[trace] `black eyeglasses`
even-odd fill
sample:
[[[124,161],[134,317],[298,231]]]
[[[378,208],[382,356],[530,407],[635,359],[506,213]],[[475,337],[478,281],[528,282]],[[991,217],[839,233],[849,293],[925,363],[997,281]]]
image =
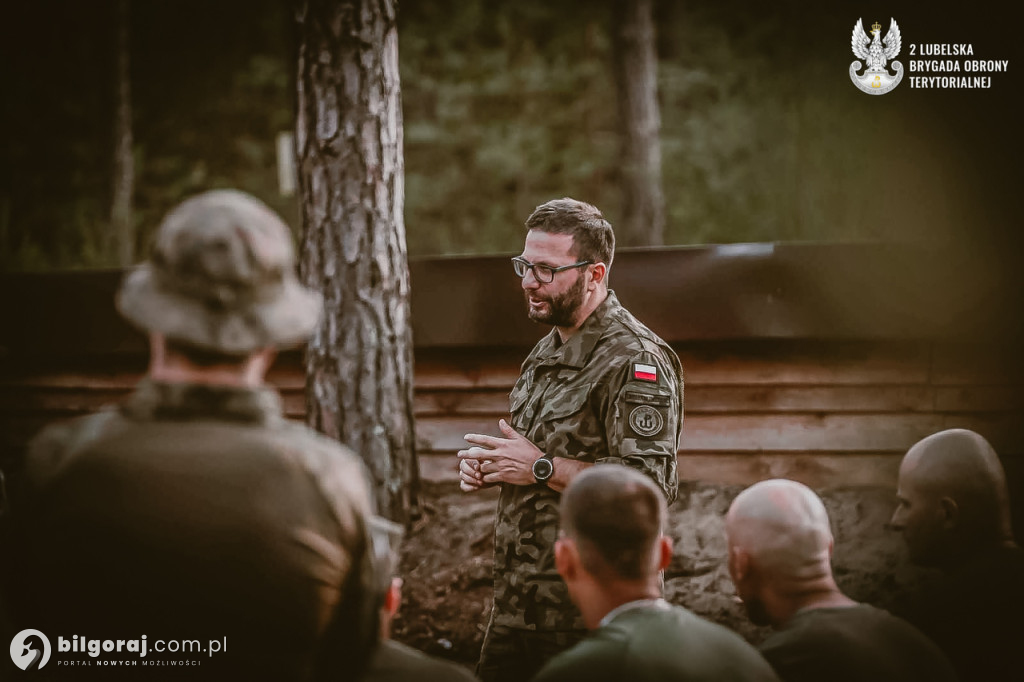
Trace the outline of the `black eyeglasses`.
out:
[[[511,258],[515,274],[521,278],[525,277],[527,271],[532,270],[537,281],[544,284],[552,282],[556,273],[592,264],[592,261],[581,261],[573,264],[557,267],[540,264],[534,264],[520,257]]]

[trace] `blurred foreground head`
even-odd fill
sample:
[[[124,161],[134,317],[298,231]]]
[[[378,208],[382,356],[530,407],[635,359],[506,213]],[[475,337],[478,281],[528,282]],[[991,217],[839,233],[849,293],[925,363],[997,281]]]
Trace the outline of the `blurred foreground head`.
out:
[[[671,541],[663,535],[666,516],[666,505],[662,492],[647,476],[627,467],[609,464],[591,467],[575,478],[563,494],[560,507],[562,536],[556,544],[556,566],[569,588],[571,597],[580,609],[588,627],[594,628],[608,611],[623,603],[637,599],[659,597],[661,592],[660,573],[670,562],[672,553]]]
[[[965,429],[951,429],[928,436],[910,448],[900,465],[897,494],[899,503],[891,522],[893,528],[902,532],[912,561],[921,565],[952,567],[978,553],[1013,543],[1010,502],[1004,470],[992,446],[979,434]]]
[[[729,572],[751,620],[758,625],[783,625],[793,613],[804,605],[796,602],[814,594],[837,594],[830,565],[833,540],[826,510],[818,496],[807,486],[790,480],[776,479],[760,482],[746,489],[733,501],[726,518],[729,552]]]
[[[308,338],[317,324],[321,302],[319,295],[301,286],[295,277],[295,256],[290,231],[276,214],[258,199],[236,190],[214,190],[192,197],[171,210],[159,227],[151,259],[127,275],[117,296],[117,307],[124,317],[141,329],[164,337],[166,341],[217,355],[242,357],[261,349],[296,344]]]

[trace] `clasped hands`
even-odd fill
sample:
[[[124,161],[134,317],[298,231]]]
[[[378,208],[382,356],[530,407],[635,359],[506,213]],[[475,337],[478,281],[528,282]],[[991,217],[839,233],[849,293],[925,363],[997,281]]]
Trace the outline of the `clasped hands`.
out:
[[[478,434],[467,434],[464,438],[472,446],[457,452],[459,459],[460,489],[466,493],[482,489],[501,482],[519,485],[528,485],[536,482],[532,472],[532,464],[544,454],[533,443],[513,429],[504,418],[497,423],[505,438]]]

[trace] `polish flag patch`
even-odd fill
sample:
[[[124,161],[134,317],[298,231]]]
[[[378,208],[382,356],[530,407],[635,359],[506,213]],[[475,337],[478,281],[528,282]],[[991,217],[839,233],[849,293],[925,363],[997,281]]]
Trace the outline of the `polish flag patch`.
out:
[[[658,380],[656,366],[647,364],[635,363],[633,365],[633,379],[651,382],[657,382]]]

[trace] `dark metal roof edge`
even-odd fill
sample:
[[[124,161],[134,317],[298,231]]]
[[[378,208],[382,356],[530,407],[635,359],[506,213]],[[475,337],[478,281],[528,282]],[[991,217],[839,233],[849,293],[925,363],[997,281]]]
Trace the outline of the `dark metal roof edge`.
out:
[[[757,339],[881,340],[888,339],[1015,339],[1021,331],[1019,280],[967,250],[930,245],[864,243],[852,244],[799,244],[758,243],[687,247],[623,249],[616,254],[609,281],[626,308],[669,342]],[[519,283],[507,263],[508,255],[417,258],[410,261],[413,335],[416,348],[530,346],[545,332],[526,318]],[[0,274],[0,346],[12,355],[43,353],[70,354],[144,351],[143,339],[116,314],[112,303],[122,270]]]

